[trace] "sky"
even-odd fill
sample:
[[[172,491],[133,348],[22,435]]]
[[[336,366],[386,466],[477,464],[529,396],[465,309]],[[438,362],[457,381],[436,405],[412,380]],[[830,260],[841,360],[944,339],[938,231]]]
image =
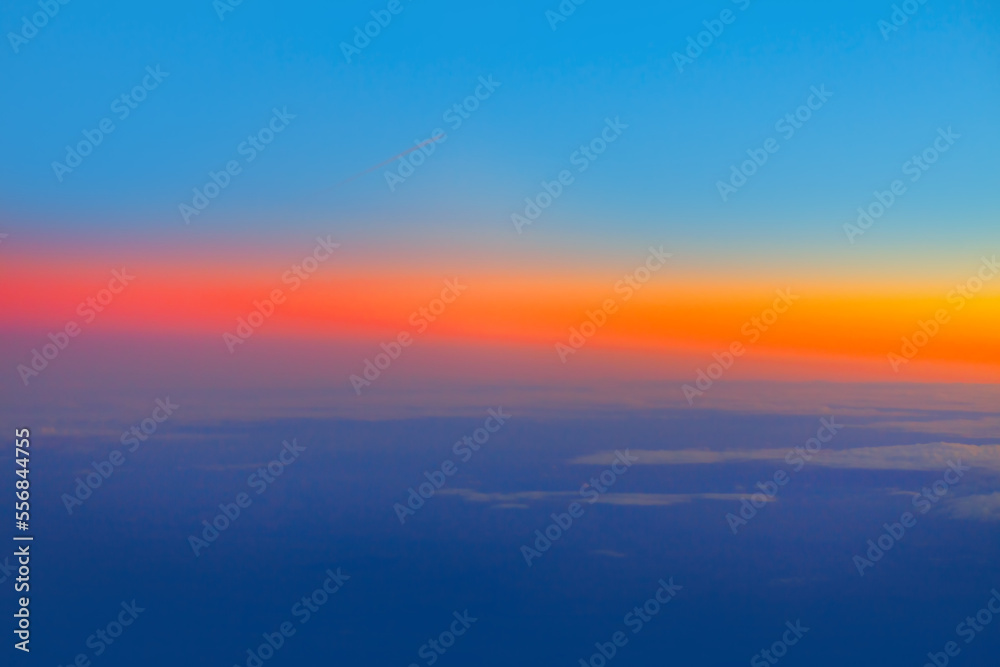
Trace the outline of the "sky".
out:
[[[1000,147],[1000,6],[981,0],[632,2],[389,0],[281,4],[252,0],[181,0],[165,3],[6,0],[0,21],[0,422],[31,433],[35,657],[53,665],[211,664],[260,667],[250,655],[287,619],[296,631],[265,664],[590,665],[619,629],[629,633],[612,664],[762,665],[789,628],[808,627],[783,664],[923,664],[959,640],[960,664],[979,665],[997,654],[997,617],[968,639],[966,621],[1000,597],[994,527],[999,518],[1000,278],[996,156]],[[466,613],[477,619],[446,653],[432,655],[428,643]],[[294,606],[331,576],[343,585],[304,621]],[[627,619],[663,587],[678,594],[638,630]],[[93,643],[124,608],[139,616],[114,645]],[[0,553],[0,585],[11,568]]]
[[[260,369],[259,384],[312,383],[314,366],[323,367],[325,389],[359,397],[359,369],[402,333],[416,336],[412,353],[371,390],[443,376],[472,385],[508,370],[526,382],[565,388],[581,381],[566,368],[591,364],[590,382],[664,380],[694,405],[688,385],[735,344],[747,346],[724,380],[871,382],[995,382],[1000,358],[995,337],[1000,289],[993,162],[997,147],[997,9],[986,2],[927,3],[912,15],[865,3],[806,6],[738,1],[709,6],[584,4],[514,3],[497,7],[402,2],[390,8],[357,3],[283,10],[261,3],[65,4],[35,32],[23,22],[35,6],[17,2],[4,13],[8,44],[0,81],[12,92],[2,144],[2,273],[8,386],[53,391],[94,374],[29,367],[52,334],[73,324],[105,351],[124,339],[153,351],[160,385],[179,362],[235,389],[234,358]],[[431,305],[449,279],[463,286],[455,302],[421,327],[410,316]],[[136,277],[98,311],[82,305],[112,282],[114,270]],[[123,356],[103,351],[78,367],[120,368],[127,389],[136,382]],[[260,305],[266,317],[250,338],[231,339]],[[317,345],[322,361],[284,364],[306,345]],[[475,349],[476,369],[434,350]],[[773,322],[767,310],[781,292],[792,305]],[[602,322],[593,336],[579,333],[595,316]],[[283,303],[266,304],[276,288]]]
[[[393,12],[361,2],[286,10],[262,3],[66,4],[36,34],[22,27],[34,4],[12,2],[3,13],[8,42],[0,81],[10,91],[2,144],[3,266],[8,330],[43,332],[60,327],[114,268],[126,267],[141,278],[97,325],[103,331],[155,329],[191,334],[221,333],[323,237],[341,247],[260,336],[364,338],[401,331],[403,315],[429,301],[442,279],[458,277],[473,285],[464,301],[429,334],[496,345],[554,344],[655,247],[672,254],[666,269],[594,341],[593,348],[650,347],[663,354],[728,345],[779,288],[803,292],[799,320],[763,342],[779,353],[878,358],[935,311],[995,253],[997,57],[997,9],[988,2],[930,2],[891,30],[893,7],[853,2],[807,6],[739,1],[706,6],[586,3],[565,17],[542,1],[494,7],[403,2]],[[912,366],[939,361],[995,367],[991,337],[999,282],[986,282],[977,300]],[[864,229],[856,228],[860,208],[879,211],[878,194],[889,206]],[[954,380],[957,372],[928,367],[921,377]],[[381,17],[367,42],[354,31]],[[913,164],[928,149],[933,163]],[[735,165],[752,175],[732,177]]]
[[[543,1],[477,8],[463,3],[402,2],[402,10],[349,64],[340,47],[380,8],[359,2],[290,11],[246,1],[220,17],[210,2],[183,2],[155,8],[128,3],[68,4],[29,42],[6,49],[2,83],[23,101],[4,112],[15,132],[4,133],[4,202],[14,231],[47,231],[89,244],[155,239],[187,246],[245,236],[279,243],[330,230],[371,250],[374,239],[399,238],[434,256],[455,250],[485,257],[497,241],[505,258],[527,244],[562,245],[592,255],[611,236],[616,256],[653,241],[670,243],[706,261],[753,252],[757,268],[778,256],[849,257],[840,228],[877,188],[886,189],[906,160],[932,143],[939,128],[952,128],[962,139],[865,240],[859,255],[877,251],[896,267],[933,249],[949,254],[990,242],[991,158],[998,137],[991,111],[997,102],[995,6],[974,2],[931,2],[884,40],[877,23],[890,17],[892,7],[858,2],[806,6],[742,1],[707,6],[586,4],[552,30]],[[606,118],[620,118],[628,129],[523,240],[510,236],[509,213],[568,164],[572,152],[599,134]],[[295,118],[209,209],[184,226],[177,206],[230,159],[244,160],[236,146],[267,123],[276,107]],[[428,138],[441,126],[450,137],[417,173],[390,192],[381,169],[335,186]],[[722,202],[715,183],[769,137],[780,138],[781,150],[729,202]],[[50,165],[107,116],[117,127],[102,146],[59,182]],[[673,55],[726,8],[734,20],[693,62],[678,68]],[[831,98],[789,139],[773,125],[805,102],[814,86],[830,91]],[[147,67],[159,68],[163,78],[124,120],[111,108],[113,100],[142,82]],[[456,130],[442,115],[475,91],[480,77],[490,77],[498,86]],[[4,28],[14,31],[34,3],[7,4]]]

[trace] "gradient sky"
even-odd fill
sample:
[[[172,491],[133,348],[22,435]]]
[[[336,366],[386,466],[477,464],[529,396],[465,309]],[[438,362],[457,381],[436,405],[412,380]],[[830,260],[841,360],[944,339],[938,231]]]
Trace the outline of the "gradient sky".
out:
[[[127,266],[142,278],[94,327],[106,332],[151,330],[221,337],[324,234],[343,246],[260,336],[381,339],[406,327],[406,315],[433,297],[442,278],[459,276],[475,287],[430,335],[497,345],[553,345],[643,259],[650,244],[675,254],[668,267],[592,345],[676,353],[702,350],[679,375],[692,374],[712,350],[741,338],[740,325],[767,307],[776,288],[800,290],[804,303],[759,349],[832,358],[881,359],[946,302],[946,295],[1000,248],[997,226],[998,9],[987,2],[931,2],[885,39],[877,23],[891,18],[892,3],[687,3],[585,4],[553,29],[545,15],[556,3],[526,2],[486,7],[454,2],[410,3],[348,64],[340,47],[383,5],[353,2],[289,9],[247,0],[221,19],[210,2],[68,4],[26,43],[0,50],[7,130],[0,135],[1,265],[6,332],[43,334],[62,326],[112,269]],[[995,376],[998,279],[918,359],[967,365],[929,377],[981,381]],[[401,163],[372,168],[428,138],[441,126],[449,134],[412,176],[391,191],[384,177]],[[872,228],[849,244],[843,227],[898,177],[908,189]],[[204,212],[185,224],[177,208],[232,159],[243,169]],[[509,219],[565,168],[576,180],[520,235]],[[716,183],[773,136],[781,148],[725,203]],[[107,117],[116,129],[60,183],[51,164]],[[949,127],[960,137],[916,183],[903,174],[903,165]],[[727,8],[735,20],[681,72],[673,56]],[[582,174],[570,156],[601,132],[608,117],[629,126]],[[276,107],[296,116],[250,164],[237,146],[269,122]],[[123,120],[111,103],[143,80],[148,66],[170,74]],[[819,87],[833,95],[790,139],[775,126]],[[481,76],[501,85],[454,130],[444,113],[476,90]],[[3,29],[14,32],[36,5],[21,1],[4,5]],[[817,365],[804,375],[829,378]]]
[[[565,21],[551,22],[561,0],[484,3],[418,0],[280,3],[261,0],[68,1],[39,29],[18,37],[40,0],[4,0],[0,16],[0,316],[0,419],[10,430],[29,426],[38,591],[31,591],[37,659],[67,666],[125,599],[149,610],[94,665],[247,664],[246,655],[331,568],[343,567],[352,581],[267,664],[426,664],[418,649],[463,608],[482,619],[439,665],[574,665],[621,626],[623,614],[652,595],[659,579],[675,577],[685,593],[621,651],[614,664],[746,665],[798,618],[813,629],[786,664],[920,664],[1000,587],[995,527],[1000,519],[1000,286],[997,167],[1000,150],[1000,6],[984,0],[928,0],[889,33],[895,1],[582,2]],[[642,459],[530,569],[521,550],[621,448]],[[291,438],[306,451],[204,554],[192,554],[190,539]],[[944,473],[952,458],[964,459],[968,474],[864,577],[854,558]],[[456,456],[455,439],[477,434],[488,408],[513,416],[404,526],[393,507]],[[788,451],[809,446],[823,418],[842,428],[738,536],[726,517],[789,465]],[[179,208],[223,168],[235,175],[204,211],[186,221]],[[279,289],[282,302],[246,342],[230,345],[239,321]],[[900,178],[894,202],[864,234],[848,239],[847,226]],[[562,194],[519,234],[510,217],[562,177]],[[769,145],[768,161],[724,202],[717,183]],[[1000,618],[961,655],[966,666],[996,660]],[[52,167],[94,129],[115,127],[69,174]],[[348,62],[343,50],[374,12],[392,20]],[[415,341],[365,386],[354,381],[403,335]],[[100,471],[136,429],[151,436],[109,476]],[[287,277],[322,245],[341,244],[305,279]],[[779,122],[811,98],[816,109],[790,137]],[[912,160],[936,143],[946,150],[914,181]],[[424,326],[448,280],[468,286]],[[275,139],[249,161],[248,138],[270,124]],[[589,317],[608,321],[574,353],[569,348]],[[598,158],[580,160],[580,147],[601,136],[615,139]],[[431,155],[400,184],[386,181],[417,157],[417,143]],[[72,512],[66,496],[96,476],[98,487]],[[121,97],[145,80],[144,99],[124,117]],[[452,109],[479,89],[482,99],[459,125]],[[700,38],[705,46],[681,69],[675,55]],[[148,433],[163,399],[178,410]],[[623,281],[650,272],[640,290]]]

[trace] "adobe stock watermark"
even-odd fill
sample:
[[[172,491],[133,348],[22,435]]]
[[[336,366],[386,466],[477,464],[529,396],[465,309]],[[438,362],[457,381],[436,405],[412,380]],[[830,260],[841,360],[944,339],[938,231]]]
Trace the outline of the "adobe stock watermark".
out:
[[[584,516],[585,508],[580,502],[573,502],[568,505],[566,512],[561,514],[551,513],[553,522],[547,526],[534,532],[534,548],[526,544],[520,547],[520,552],[529,568],[533,566],[533,560],[539,558],[574,525],[574,522]],[[620,476],[624,475],[638,458],[631,455],[627,449],[623,452],[616,450],[616,457],[611,466],[582,485],[579,490],[580,497],[592,505],[616,483]]]
[[[874,201],[857,209],[858,217],[855,223],[847,223],[842,226],[850,244],[854,245],[857,237],[861,236],[866,232],[893,207],[897,200],[908,192],[908,187],[902,179],[895,179],[886,191],[874,191]],[[937,138],[918,155],[914,155],[902,165],[901,169],[904,176],[909,176],[910,183],[915,183],[954,145],[961,135],[954,133],[950,125],[947,130],[939,128]]]
[[[576,353],[607,323],[610,316],[618,312],[619,305],[616,297],[609,297],[603,301],[600,307],[592,311],[588,310],[585,314],[586,319],[578,325],[569,329],[569,336],[566,343],[560,341],[555,344],[555,351],[562,363],[566,364],[569,356]],[[665,266],[668,259],[672,257],[672,253],[665,253],[662,245],[658,249],[651,246],[648,250],[649,254],[643,263],[625,275],[613,287],[614,293],[621,296],[621,302],[626,303],[651,279],[654,274]]]
[[[11,564],[9,557],[5,557],[1,563],[0,561],[0,584],[6,583],[10,577],[14,575],[17,571],[17,567]]]
[[[693,64],[724,32],[726,27],[734,23],[739,15],[729,8],[720,11],[719,17],[703,21],[704,30],[687,37],[687,46],[683,53],[675,51],[672,56],[679,73],[683,73],[685,66]],[[752,0],[731,0],[741,11],[745,11],[750,7]]]
[[[201,522],[203,526],[200,537],[193,534],[188,537],[188,543],[196,557],[200,557],[201,552],[206,549],[219,538],[220,534],[228,529],[241,515],[243,511],[252,505],[254,499],[246,492],[238,492],[232,503],[223,503],[218,506],[220,511],[211,521],[205,520]],[[286,468],[296,462],[306,447],[297,445],[297,440],[293,438],[290,443],[286,440],[275,459],[248,476],[246,484],[258,496],[262,494],[282,475]]]
[[[783,469],[776,470],[769,481],[759,482],[755,485],[759,492],[742,501],[738,516],[730,511],[724,518],[735,536],[741,527],[745,526],[770,502],[775,500],[780,489],[788,484],[794,474],[800,472],[821,450],[824,444],[829,444],[844,426],[835,422],[835,417],[820,418],[820,425],[815,436],[808,439],[803,445],[789,450],[784,459],[786,464],[792,468],[790,472]]]
[[[1000,592],[995,588],[990,591],[991,596],[984,606],[974,615],[967,616],[965,620],[956,625],[955,633],[963,639],[966,645],[971,644],[992,622],[996,616],[1000,615]],[[928,661],[923,667],[947,667],[950,663],[952,658],[958,657],[961,653],[961,646],[956,641],[950,641],[945,644],[942,652],[928,652]]]
[[[901,367],[916,357],[920,350],[927,346],[946,324],[950,322],[952,316],[947,308],[937,309],[932,318],[918,321],[917,328],[911,335],[902,337],[902,343],[898,352],[890,352],[887,357],[892,370],[898,373]],[[991,259],[982,258],[982,263],[977,272],[963,283],[958,284],[946,296],[947,303],[951,305],[954,312],[962,310],[968,301],[974,299],[987,283],[1000,274],[1000,267],[994,254]]]
[[[714,386],[715,381],[719,380],[734,364],[737,359],[745,354],[747,347],[742,341],[734,341],[725,351],[713,353],[714,362],[710,363],[705,369],[698,368],[694,384],[686,384],[681,387],[689,406],[693,406],[695,398],[702,396]],[[742,334],[748,338],[748,344],[756,343],[764,333],[780,319],[800,297],[787,289],[776,291],[777,297],[770,308],[766,308],[757,316],[751,318],[743,324],[740,330]]]
[[[237,154],[243,158],[243,162],[235,158],[227,161],[221,171],[208,171],[208,180],[202,186],[193,188],[193,196],[190,203],[182,202],[178,205],[179,212],[186,225],[191,223],[191,217],[200,215],[231,183],[233,178],[242,173],[244,167],[251,163],[275,140],[276,136],[285,130],[296,115],[288,113],[286,106],[279,110],[275,107],[272,111],[272,116],[266,124],[256,132],[247,136],[246,140],[239,143],[236,148]]]
[[[138,618],[146,609],[138,606],[134,598],[130,603],[122,601],[120,605],[122,609],[113,620],[86,638],[85,646],[92,651],[92,656],[85,653],[78,653],[73,660],[67,663],[76,667],[90,667],[91,659],[99,657],[105,653],[124,633],[125,629],[133,625]]]
[[[541,215],[543,211],[549,208],[575,180],[572,170],[564,169],[550,182],[540,181],[541,189],[532,197],[525,198],[525,207],[522,212],[513,212],[510,217],[513,225],[518,234],[523,233],[523,227],[533,224]],[[586,144],[582,145],[569,156],[570,165],[576,167],[576,173],[583,173],[604,153],[610,145],[619,139],[628,125],[621,122],[617,115],[614,120],[606,117],[604,126],[599,135]]]
[[[224,332],[222,336],[224,344],[232,355],[238,346],[243,344],[274,315],[278,307],[286,302],[287,294],[283,288],[275,288],[262,300],[254,300],[252,310],[244,317],[238,317],[234,333]],[[281,281],[283,285],[288,285],[288,293],[295,293],[318,270],[321,265],[331,258],[334,252],[341,245],[331,241],[331,234],[324,237],[317,237],[315,245],[310,253],[282,274]]]
[[[39,0],[38,6],[41,10],[22,17],[20,28],[17,33],[11,31],[7,33],[8,40],[14,53],[18,55],[21,47],[29,43],[29,41],[38,35],[40,30],[47,26],[52,19],[59,14],[61,7],[67,5],[72,0]]]
[[[623,624],[632,631],[633,636],[637,634],[672,601],[684,586],[674,584],[672,576],[667,582],[661,579],[657,582],[659,587],[652,596],[642,604],[635,607],[623,617]],[[613,632],[609,642],[597,642],[593,645],[597,651],[587,658],[579,658],[579,667],[604,667],[617,655],[619,650],[628,644],[629,638],[624,631]]]
[[[718,180],[716,186],[723,202],[727,202],[731,196],[748,183],[749,179],[754,176],[763,165],[767,163],[771,156],[779,152],[782,146],[780,142],[773,137],[769,137],[760,148],[751,148],[746,151],[748,158],[739,165],[731,165],[731,173],[727,182]],[[788,141],[812,118],[814,113],[820,110],[833,95],[824,85],[812,86],[806,101],[793,112],[786,114],[774,124],[775,131],[779,132],[784,140]]]
[[[892,12],[888,20],[884,19],[880,19],[877,24],[884,41],[888,41],[893,33],[897,32],[909,22],[910,18],[916,15],[922,5],[926,4],[928,0],[905,0],[901,3],[892,5]]]
[[[775,664],[788,654],[789,648],[796,645],[810,629],[803,626],[801,620],[797,620],[794,624],[790,621],[785,624],[787,629],[779,640],[774,642],[768,649],[761,650],[751,658],[750,663],[752,667],[768,667]]]
[[[433,299],[425,306],[419,308],[411,314],[408,320],[409,324],[415,328],[415,332],[401,331],[389,343],[383,342],[380,346],[383,351],[375,354],[373,358],[365,358],[361,374],[351,374],[348,379],[357,396],[361,395],[363,389],[371,386],[402,354],[404,349],[413,344],[416,336],[425,332],[445,311],[469,286],[461,284],[457,278],[443,281],[445,286],[438,298]]]
[[[558,26],[566,21],[574,14],[578,7],[584,4],[587,0],[562,0],[555,10],[547,9],[544,15],[549,24],[552,31],[557,30]]]
[[[111,451],[105,459],[92,462],[93,471],[75,480],[76,484],[72,494],[64,493],[61,497],[68,514],[72,516],[74,507],[81,507],[105,481],[111,478],[115,471],[125,463],[127,456],[120,450],[116,449]],[[172,402],[170,397],[155,400],[155,406],[149,416],[122,433],[120,441],[123,446],[128,446],[127,453],[135,453],[142,444],[156,433],[160,425],[168,420],[180,406]]]
[[[353,38],[350,43],[342,41],[339,46],[347,64],[351,64],[353,57],[358,56],[371,44],[373,39],[377,38],[392,22],[394,18],[404,11],[405,6],[401,0],[390,0],[385,8],[371,11],[372,20],[360,25],[355,25]]]
[[[446,459],[431,472],[424,471],[425,481],[409,489],[405,503],[394,503],[393,509],[401,524],[405,524],[407,518],[415,515],[435,493],[445,485],[448,479],[457,473],[459,467],[452,459]],[[492,435],[498,432],[511,416],[504,413],[502,407],[487,410],[488,416],[481,427],[476,429],[469,435],[464,436],[454,444],[452,450],[462,463],[468,463],[475,453],[488,443]]]
[[[396,168],[384,171],[384,177],[390,191],[395,192],[396,188],[403,183],[416,172],[437,149],[437,145],[447,142],[448,133],[439,127],[432,130],[429,140],[415,140],[415,146],[398,157]],[[489,99],[502,84],[494,80],[492,75],[478,78],[478,84],[470,95],[446,109],[442,115],[442,119],[452,131],[457,131],[485,101]]]
[[[884,532],[875,539],[869,539],[867,543],[868,549],[864,552],[864,556],[858,555],[853,556],[853,562],[860,576],[865,576],[866,569],[872,568],[878,562],[917,524],[918,517],[910,512],[903,512],[897,523],[883,523]],[[922,488],[920,492],[913,494],[912,505],[923,515],[927,514],[952,488],[960,482],[966,472],[970,471],[972,467],[964,466],[960,460],[956,462],[947,461],[948,468],[940,479]]]
[[[464,635],[479,618],[471,617],[468,610],[464,610],[461,614],[455,610],[452,615],[454,619],[445,631],[441,632],[437,637],[429,640],[418,649],[417,654],[425,663],[428,667],[435,664],[450,648],[454,646],[458,638]],[[407,667],[420,667],[419,663],[412,663]]]
[[[48,334],[49,342],[42,345],[41,350],[34,348],[31,352],[31,358],[28,364],[19,364],[16,369],[24,385],[28,386],[31,379],[37,377],[69,346],[71,339],[80,335],[82,328],[75,320],[70,320],[59,330]],[[83,318],[85,324],[90,324],[115,300],[116,296],[123,292],[136,277],[124,269],[111,271],[112,277],[107,286],[80,303],[75,311]]]
[[[243,0],[213,0],[212,5],[213,9],[215,10],[220,22],[225,20],[227,14],[234,12],[237,7],[243,3]]]
[[[290,613],[292,617],[298,620],[300,626],[304,625],[329,602],[331,597],[341,590],[344,585],[351,577],[343,573],[338,566],[335,572],[330,569],[325,570],[326,577],[321,585],[309,594],[304,596],[291,607]],[[246,653],[245,667],[261,667],[276,654],[298,630],[290,619],[280,623],[274,632],[264,632],[261,636],[264,641],[255,648],[247,648]]]
[[[84,160],[117,128],[112,117],[105,117],[97,123],[95,129],[82,129],[83,138],[74,145],[65,145],[66,153],[63,162],[53,161],[51,167],[58,182],[63,182],[65,176],[83,164]],[[120,122],[126,120],[137,107],[148,98],[149,93],[156,89],[171,73],[161,71],[159,64],[154,69],[151,65],[145,68],[146,73],[141,82],[128,91],[115,98],[110,105],[110,110]]]

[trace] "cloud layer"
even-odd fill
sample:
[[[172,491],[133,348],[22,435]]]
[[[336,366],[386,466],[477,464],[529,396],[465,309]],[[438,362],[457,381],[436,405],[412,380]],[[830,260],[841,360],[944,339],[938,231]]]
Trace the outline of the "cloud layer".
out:
[[[921,444],[858,448],[839,450],[824,449],[814,455],[809,465],[845,469],[927,471],[945,469],[951,461],[981,469],[1000,472],[1000,445],[970,445],[954,443]],[[783,462],[792,450],[788,449],[738,450],[718,451],[689,449],[675,450],[634,450],[630,453],[639,459],[634,465],[680,465],[733,463],[757,461]],[[571,463],[579,465],[607,465],[614,457],[614,452],[601,452],[572,459]]]

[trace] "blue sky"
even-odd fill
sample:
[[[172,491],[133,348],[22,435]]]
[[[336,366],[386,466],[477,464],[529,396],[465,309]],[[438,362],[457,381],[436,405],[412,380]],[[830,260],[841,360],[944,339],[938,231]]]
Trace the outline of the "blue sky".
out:
[[[247,0],[220,19],[208,0],[151,6],[123,2],[69,3],[17,53],[5,47],[0,82],[12,94],[5,110],[0,198],[14,227],[71,232],[86,224],[89,236],[186,234],[176,206],[230,159],[245,136],[264,126],[276,106],[297,115],[289,127],[198,221],[199,234],[230,234],[238,229],[269,238],[294,230],[330,229],[331,220],[349,235],[395,234],[429,245],[442,239],[509,240],[509,214],[568,163],[569,155],[599,132],[605,117],[619,116],[630,128],[548,213],[535,238],[544,245],[573,234],[583,246],[631,247],[640,239],[668,236],[705,255],[752,247],[792,248],[820,258],[858,207],[898,176],[901,163],[933,141],[938,128],[952,126],[964,138],[893,211],[893,233],[866,238],[889,262],[898,251],[915,257],[995,241],[994,159],[1000,140],[994,119],[998,104],[998,9],[985,2],[928,2],[897,32],[884,39],[876,23],[892,14],[892,3],[752,3],[743,11],[737,3],[585,3],[553,31],[544,14],[555,2],[520,2],[491,8],[455,2],[404,2],[402,12],[348,65],[340,48],[382,3],[308,4],[288,8]],[[490,75],[502,85],[411,179],[390,193],[381,169],[332,190],[326,189],[405,150],[442,125],[441,113],[474,91],[478,77]],[[744,154],[776,134],[773,123],[802,104],[812,86],[826,85],[835,96],[728,203],[721,202],[715,185]],[[50,167],[82,133],[110,115],[111,101],[141,81],[145,67],[158,65],[170,75],[77,170],[58,184]],[[727,7],[736,20],[681,73],[671,55]],[[9,2],[0,18],[5,31],[16,30],[35,3]]]

